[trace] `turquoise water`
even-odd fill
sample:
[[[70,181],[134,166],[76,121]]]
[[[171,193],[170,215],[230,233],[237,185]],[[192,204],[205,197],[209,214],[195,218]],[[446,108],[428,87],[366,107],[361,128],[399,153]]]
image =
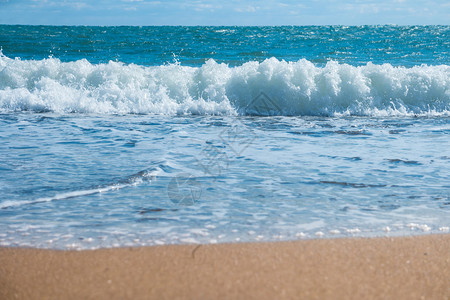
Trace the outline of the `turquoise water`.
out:
[[[117,246],[283,240],[332,237],[401,235],[448,232],[450,207],[450,26],[304,27],[74,27],[0,26],[0,231],[0,245],[66,249],[80,249]]]
[[[210,59],[233,66],[238,66],[250,61],[260,62],[273,56],[280,60],[293,61],[304,59],[321,66],[332,60],[353,65],[365,65],[369,62],[380,64],[388,63],[395,66],[437,65],[449,63],[450,33],[450,26],[356,26],[352,27],[342,26],[242,27],[66,27],[32,26],[0,26],[1,45],[5,56],[39,60],[52,56],[65,62],[85,59],[94,64],[118,61],[128,64],[132,63],[145,66],[157,66],[167,63],[172,63],[175,59],[185,66],[200,66]]]

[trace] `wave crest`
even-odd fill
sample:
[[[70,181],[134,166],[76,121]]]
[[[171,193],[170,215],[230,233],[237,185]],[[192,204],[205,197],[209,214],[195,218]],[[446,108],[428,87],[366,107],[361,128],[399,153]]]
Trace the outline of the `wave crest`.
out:
[[[237,67],[230,67],[225,64],[220,64],[211,59],[200,67],[191,67],[172,64],[150,67],[112,62],[105,64],[91,64],[85,59],[72,62],[62,62],[58,59],[30,60],[11,59],[1,54],[0,59],[0,112],[22,111],[68,113],[121,114],[131,113],[176,115],[185,114],[214,115],[310,115],[315,116],[360,115],[364,116],[425,114],[450,115],[450,66],[445,65],[433,66],[423,65],[410,68],[396,67],[389,64],[377,65],[372,64],[356,67],[331,61],[321,68],[304,59],[294,62],[281,61],[273,58],[261,62],[251,61]]]

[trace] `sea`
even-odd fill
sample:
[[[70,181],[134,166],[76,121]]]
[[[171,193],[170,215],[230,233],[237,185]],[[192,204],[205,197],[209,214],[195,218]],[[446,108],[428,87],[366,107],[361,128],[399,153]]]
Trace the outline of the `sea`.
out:
[[[448,233],[450,224],[450,26],[393,26],[171,27],[113,27],[0,25],[0,246],[74,250],[136,246],[283,241],[305,239],[398,236]]]

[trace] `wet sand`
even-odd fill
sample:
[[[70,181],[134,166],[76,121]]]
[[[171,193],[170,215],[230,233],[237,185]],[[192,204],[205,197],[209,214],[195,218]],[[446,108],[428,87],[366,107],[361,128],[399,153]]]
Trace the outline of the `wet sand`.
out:
[[[76,251],[66,251],[13,248],[0,248],[0,299],[409,299],[450,299],[450,234],[387,238],[361,238],[310,240],[288,242],[205,245],[180,245]]]

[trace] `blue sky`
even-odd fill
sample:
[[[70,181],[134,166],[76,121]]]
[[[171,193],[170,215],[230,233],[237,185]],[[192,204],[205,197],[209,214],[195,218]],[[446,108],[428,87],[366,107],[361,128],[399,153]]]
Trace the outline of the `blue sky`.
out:
[[[129,0],[114,0],[110,1],[100,0],[89,1],[85,0],[0,0],[0,24],[31,24],[54,25],[336,25],[391,24],[408,25],[439,24],[450,25],[450,0],[442,0],[319,0],[301,1],[279,0],[258,1],[250,0],[237,1],[209,0],[182,1],[174,0],[165,1]]]

